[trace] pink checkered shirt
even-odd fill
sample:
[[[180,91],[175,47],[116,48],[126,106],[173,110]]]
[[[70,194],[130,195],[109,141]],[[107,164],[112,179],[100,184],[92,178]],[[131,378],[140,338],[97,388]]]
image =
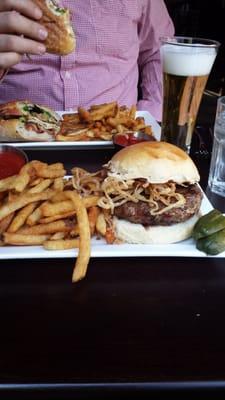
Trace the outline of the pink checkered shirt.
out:
[[[161,117],[161,70],[159,49],[161,36],[174,35],[173,24],[162,0],[62,0],[60,4],[71,9],[73,27],[76,33],[77,45],[75,52],[67,56],[61,57],[47,54],[43,56],[31,56],[32,60],[24,56],[22,62],[10,69],[0,86],[0,103],[16,99],[20,100],[27,99],[40,104],[47,105],[56,110],[62,110],[75,109],[79,106],[89,107],[91,105],[117,100],[119,104],[129,106],[136,103],[139,110],[149,110],[159,121]],[[139,70],[141,78],[142,99],[137,103],[137,91]]]

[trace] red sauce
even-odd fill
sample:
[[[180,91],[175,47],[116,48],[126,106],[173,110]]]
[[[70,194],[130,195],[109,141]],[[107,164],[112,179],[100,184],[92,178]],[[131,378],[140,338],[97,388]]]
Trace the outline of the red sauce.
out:
[[[145,141],[147,140],[143,138],[139,138],[131,134],[116,134],[114,137],[114,143],[123,147],[124,147],[135,144]]]
[[[22,154],[12,151],[7,151],[1,152],[1,149],[0,152],[0,179],[1,179],[17,174],[20,170],[22,166],[26,163],[26,161]]]

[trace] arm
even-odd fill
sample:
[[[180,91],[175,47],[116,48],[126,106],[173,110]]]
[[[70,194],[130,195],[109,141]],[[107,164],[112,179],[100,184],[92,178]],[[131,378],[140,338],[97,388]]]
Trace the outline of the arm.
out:
[[[137,106],[139,110],[147,110],[159,121],[161,120],[162,108],[162,75],[160,57],[160,37],[165,36],[174,36],[174,29],[173,24],[170,18],[163,0],[151,0],[146,2],[146,6],[143,12],[142,19],[139,28],[140,51],[138,60],[140,75],[140,83],[142,94],[142,99],[138,101]]]
[[[45,52],[45,46],[40,42],[46,38],[47,34],[42,26],[35,21],[41,18],[41,12],[38,7],[35,6],[31,0],[1,0],[0,3],[0,79],[2,79],[7,69],[20,62],[22,55],[26,53],[31,54],[41,54]]]

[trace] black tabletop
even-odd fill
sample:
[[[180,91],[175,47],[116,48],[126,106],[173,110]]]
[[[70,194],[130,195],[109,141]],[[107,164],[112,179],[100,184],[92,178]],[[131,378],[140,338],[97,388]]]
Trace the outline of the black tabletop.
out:
[[[16,260],[15,254],[15,260],[1,261],[0,270],[0,398],[46,399],[89,398],[148,398],[152,394],[153,398],[160,394],[185,396],[194,390],[198,393],[217,395],[225,389],[225,325],[224,318],[225,298],[225,260],[218,258],[171,258],[159,257],[95,258],[90,261],[87,278],[77,284],[70,283],[75,260],[71,259]],[[71,166],[78,165],[95,170],[112,156],[114,149],[75,151],[29,152],[29,157],[52,162],[63,161],[69,170]],[[202,186],[206,191],[209,159],[200,158],[193,146],[192,155],[200,169]],[[222,210],[224,199],[214,199]]]

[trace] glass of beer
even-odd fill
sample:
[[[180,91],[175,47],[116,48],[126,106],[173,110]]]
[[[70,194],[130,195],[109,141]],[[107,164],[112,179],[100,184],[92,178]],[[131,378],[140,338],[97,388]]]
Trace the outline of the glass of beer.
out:
[[[163,109],[161,133],[161,140],[169,142],[178,146],[188,153],[190,152],[191,140],[200,104],[204,90],[220,44],[217,41],[206,39],[176,36],[171,38],[161,38],[161,56],[163,72]]]

